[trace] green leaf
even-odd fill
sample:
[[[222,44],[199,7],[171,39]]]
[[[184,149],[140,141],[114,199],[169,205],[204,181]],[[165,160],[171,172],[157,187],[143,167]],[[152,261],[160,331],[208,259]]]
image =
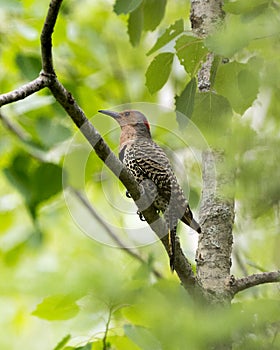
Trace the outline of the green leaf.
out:
[[[111,350],[140,350],[138,346],[130,339],[127,336],[123,335],[122,336],[118,335],[115,335],[107,337],[107,344],[108,344],[106,349]],[[92,348],[89,349],[91,350],[104,350],[104,345],[102,340],[100,340],[100,341],[92,343]]]
[[[84,346],[79,347],[72,350],[93,350],[96,348],[93,348],[93,343],[89,343]],[[99,350],[103,349],[103,347],[98,349],[101,349]],[[102,344],[103,346],[103,341]]]
[[[162,87],[166,82],[170,74],[174,56],[174,54],[169,52],[165,52],[167,53],[162,53],[156,56],[151,63],[147,70],[146,75],[146,85],[148,88],[151,94],[152,94],[161,89]]]
[[[21,194],[25,199],[26,202],[29,203],[31,202],[32,187],[32,183],[31,179],[30,174],[33,171],[34,163],[30,157],[24,154],[17,154],[13,159],[11,163],[8,167],[3,170],[6,176],[10,182]]]
[[[76,316],[79,311],[79,307],[70,295],[56,295],[45,298],[40,304],[38,304],[36,308],[31,314],[37,317],[51,321],[56,320],[67,320],[72,318]]]
[[[3,170],[8,179],[12,184],[21,194],[24,197],[25,201],[31,212],[34,216],[37,207],[40,203],[48,199],[58,193],[62,190],[62,168],[56,164],[50,163],[40,163],[30,158],[30,156],[23,154],[17,154],[14,158],[10,166]]]
[[[245,0],[247,1],[242,0],[238,0],[233,2],[229,1],[224,4],[223,9],[227,12],[235,14],[240,14],[254,11],[257,7],[261,7],[266,6],[270,3],[270,0]]]
[[[183,19],[179,19],[173,24],[169,26],[161,36],[160,36],[155,44],[147,54],[148,55],[152,54],[153,53],[164,46],[180,34],[184,31],[184,24]]]
[[[159,24],[163,18],[164,17],[167,0],[149,0],[144,2],[144,29],[147,30],[153,31]]]
[[[186,72],[193,76],[195,75],[198,70],[205,59],[208,51],[204,45],[203,40],[190,36],[184,35],[177,39],[175,46],[176,53],[180,61],[181,65],[185,68]]]
[[[196,82],[196,78],[192,78],[180,95],[175,97],[176,115],[178,123],[180,127],[184,127],[188,124],[188,119],[191,119],[193,113],[194,105],[195,98],[197,85]]]
[[[36,205],[46,200],[60,192],[62,189],[62,168],[56,164],[50,163],[41,163],[35,170],[32,175],[33,191],[33,200]]]
[[[38,137],[39,137],[42,144],[49,148],[60,142],[64,141],[70,137],[72,136],[71,130],[63,125],[56,122],[54,120],[47,117],[40,117],[36,122],[36,129]]]
[[[208,49],[216,54],[226,57],[230,57],[243,48],[247,46],[250,40],[248,33],[244,28],[245,32],[243,34],[240,28],[245,25],[241,25],[240,19],[236,16],[229,19],[226,27],[220,28],[222,29],[209,36],[205,39],[205,45]]]
[[[221,139],[225,134],[225,129],[227,132],[232,114],[231,106],[226,98],[211,92],[207,92],[203,93],[196,93],[192,120],[200,130],[209,143],[213,146],[218,146]]]
[[[150,331],[146,328],[140,326],[128,325],[124,325],[124,331],[127,336],[136,344],[143,350],[152,350],[150,349],[157,350],[162,350],[161,344],[160,343]]]
[[[68,342],[71,339],[71,335],[69,334],[67,335],[57,344],[53,350],[60,350],[64,349],[64,347]]]
[[[113,8],[115,13],[119,15],[123,13],[125,14],[130,13],[137,9],[141,4],[144,1],[142,0],[116,0],[116,1]]]
[[[142,6],[141,6],[131,13],[130,13],[128,21],[128,31],[130,42],[132,46],[136,46],[139,44],[141,37],[143,26],[143,10]]]
[[[251,106],[253,102],[257,97],[259,84],[258,81],[258,76],[256,72],[250,69],[250,63],[244,64],[236,62],[233,62],[222,65],[220,65],[217,71],[214,87],[218,94],[222,95],[227,98],[236,112],[242,114]]]
[[[40,71],[42,66],[40,57],[36,55],[25,54],[19,53],[16,57],[16,61],[17,65],[24,77],[30,80],[34,79],[38,75]]]
[[[280,29],[278,16],[270,7],[258,13],[251,15],[230,15],[223,27],[220,27],[217,31],[206,38],[205,43],[209,50],[219,55],[229,58],[242,49],[249,45],[254,39],[263,39],[270,36],[279,36]]]

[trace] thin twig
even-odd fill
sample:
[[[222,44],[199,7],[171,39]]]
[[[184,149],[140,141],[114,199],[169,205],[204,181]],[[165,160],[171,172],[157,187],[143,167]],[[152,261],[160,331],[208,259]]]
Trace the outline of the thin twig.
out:
[[[49,82],[48,78],[42,75],[41,75],[32,81],[12,91],[5,94],[0,95],[0,107],[4,105],[24,99],[29,96],[36,92],[37,92],[48,86]]]
[[[242,273],[244,276],[248,276],[248,272],[246,267],[240,255],[239,251],[237,251],[237,249],[233,251],[233,254],[237,264],[242,272]]]
[[[16,135],[18,139],[19,139],[23,142],[27,142],[30,140],[30,136],[25,132],[16,124],[11,122],[0,110],[0,120],[2,120],[3,125],[15,135]]]
[[[49,5],[49,9],[44,23],[41,35],[41,45],[42,65],[42,69],[45,74],[55,75],[53,64],[52,53],[52,36],[59,12],[61,5],[63,0],[51,0]]]
[[[258,274],[249,275],[249,276],[238,279],[232,279],[231,284],[231,290],[233,295],[237,294],[237,293],[249,288],[262,284],[267,283],[275,283],[280,282],[280,270],[276,271],[270,272],[266,272]]]
[[[128,248],[125,244],[109,226],[101,217],[81,192],[73,188],[71,188],[71,190],[80,201],[87,209],[89,212],[100,225],[104,228],[107,233],[115,242],[121,248],[128,254],[143,264],[149,265],[148,264],[139,254]],[[157,278],[162,278],[162,276],[158,271],[153,268],[151,268],[151,270]]]
[[[112,307],[110,307],[109,310],[108,318],[106,323],[104,335],[102,340],[103,346],[103,350],[107,350],[108,349],[107,344],[107,338],[109,330],[109,328],[111,320],[112,314]]]

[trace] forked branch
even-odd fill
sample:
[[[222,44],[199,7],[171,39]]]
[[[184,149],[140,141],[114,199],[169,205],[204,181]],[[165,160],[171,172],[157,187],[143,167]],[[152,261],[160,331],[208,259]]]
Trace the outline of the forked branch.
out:
[[[42,31],[41,36],[42,70],[38,78],[20,88],[0,96],[0,106],[23,99],[28,96],[46,87],[48,87],[57,101],[58,101],[94,149],[97,155],[120,180],[129,192],[141,212],[152,229],[160,239],[168,254],[169,250],[169,244],[167,236],[167,229],[165,221],[158,215],[154,206],[146,206],[147,200],[146,195],[141,195],[140,190],[138,185],[132,176],[111,150],[98,132],[89,121],[84,113],[71,94],[59,81],[56,76],[52,56],[52,35],[62,2],[62,0],[51,0]],[[175,256],[176,254],[175,269],[184,287],[188,290],[193,292],[195,285],[195,280],[191,265],[183,253],[178,240],[176,245]]]

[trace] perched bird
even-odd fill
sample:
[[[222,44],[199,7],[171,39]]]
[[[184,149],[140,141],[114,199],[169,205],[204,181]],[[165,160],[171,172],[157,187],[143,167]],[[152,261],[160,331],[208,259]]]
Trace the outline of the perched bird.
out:
[[[119,158],[125,165],[129,171],[140,185],[146,183],[144,187],[150,194],[153,199],[153,203],[156,209],[162,212],[168,226],[170,247],[169,252],[171,269],[174,270],[175,249],[175,242],[178,220],[180,220],[192,228],[199,233],[202,232],[199,224],[195,221],[187,200],[180,185],[179,184],[168,159],[164,152],[152,139],[150,130],[150,126],[147,119],[141,112],[133,110],[126,110],[121,113],[107,110],[99,110],[99,112],[112,117],[119,123],[121,130],[119,153]]]

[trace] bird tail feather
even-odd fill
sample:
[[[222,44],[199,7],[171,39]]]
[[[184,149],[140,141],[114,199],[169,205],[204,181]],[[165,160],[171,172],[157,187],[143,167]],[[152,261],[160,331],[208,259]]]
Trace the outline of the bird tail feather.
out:
[[[176,227],[172,229],[169,229],[168,233],[169,241],[169,250],[170,264],[170,268],[172,272],[173,272],[175,268],[174,264],[175,260],[175,251],[176,233]]]
[[[189,226],[193,229],[199,233],[201,233],[201,228],[200,226],[193,217],[191,211],[187,209],[184,214],[182,218],[181,219],[182,222]]]

